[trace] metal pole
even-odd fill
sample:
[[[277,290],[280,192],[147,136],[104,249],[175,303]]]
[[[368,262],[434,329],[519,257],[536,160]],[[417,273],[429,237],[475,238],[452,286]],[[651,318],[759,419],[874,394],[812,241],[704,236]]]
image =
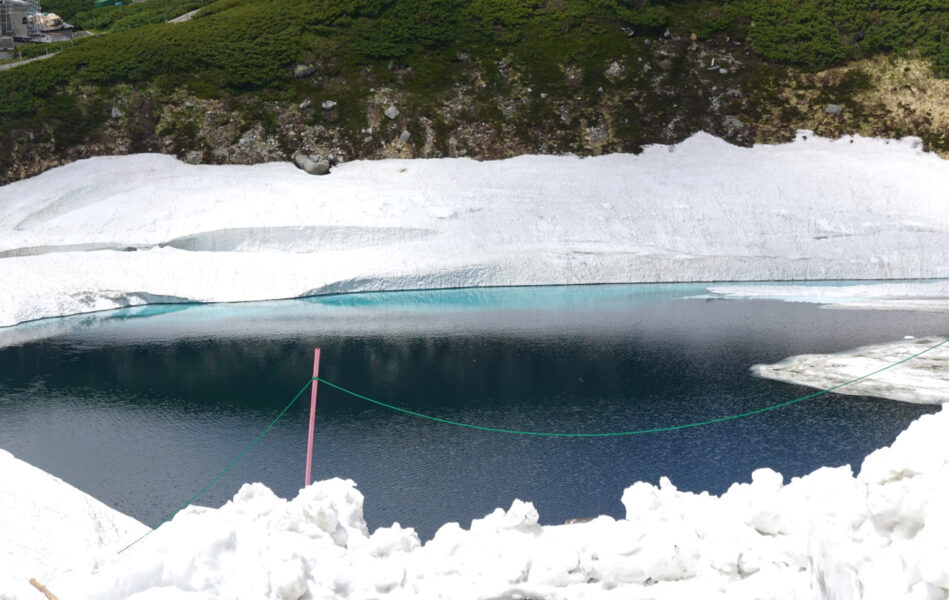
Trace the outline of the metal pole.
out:
[[[315,414],[317,402],[317,378],[319,374],[320,349],[316,348],[314,352],[313,379],[311,382],[311,400],[309,418],[308,440],[305,475],[305,487],[309,486],[311,482],[311,471],[313,450],[315,423]]]

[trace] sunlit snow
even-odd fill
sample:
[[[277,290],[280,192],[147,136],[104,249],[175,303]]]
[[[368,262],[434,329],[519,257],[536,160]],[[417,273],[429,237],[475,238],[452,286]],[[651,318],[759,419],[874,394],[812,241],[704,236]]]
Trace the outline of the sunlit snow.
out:
[[[312,177],[284,162],[249,166],[193,166],[161,154],[89,158],[0,188],[0,281],[16,283],[0,288],[0,327],[34,319],[154,302],[262,300],[338,292],[500,285],[828,279],[892,279],[949,277],[949,169],[945,160],[921,150],[917,140],[888,141],[858,137],[833,141],[802,133],[795,143],[742,149],[701,133],[674,147],[650,146],[641,155],[573,156],[527,156],[485,163],[467,159],[359,161],[338,165],[328,177]]]
[[[772,365],[754,365],[751,372],[761,377],[823,389],[835,387],[887,367],[942,342],[946,338],[923,338],[875,345],[841,353],[798,355]],[[842,394],[873,396],[923,404],[943,404],[949,401],[949,343],[928,351],[918,357],[888,369],[883,376],[870,377],[847,385],[835,391]]]

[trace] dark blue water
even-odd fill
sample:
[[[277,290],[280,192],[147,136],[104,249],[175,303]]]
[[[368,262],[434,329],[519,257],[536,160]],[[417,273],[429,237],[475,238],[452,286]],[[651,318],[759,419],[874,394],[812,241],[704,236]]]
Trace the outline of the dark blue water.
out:
[[[359,295],[240,305],[157,307],[51,320],[0,330],[0,446],[153,526],[208,482],[269,424],[310,376],[314,346],[323,348],[321,376],[373,398],[439,417],[493,427],[545,431],[596,432],[650,428],[709,419],[783,402],[812,390],[751,377],[748,366],[806,352],[832,352],[903,337],[949,333],[945,317],[926,313],[824,310],[812,305],[762,301],[681,299],[703,291],[701,286],[668,285],[501,289]],[[913,419],[936,408],[831,394],[772,412],[700,428],[620,438],[578,439],[524,437],[461,429],[389,411],[320,386],[314,477],[352,477],[366,496],[366,516],[372,528],[397,521],[429,538],[444,521],[468,522],[518,498],[534,502],[546,524],[600,514],[622,516],[621,491],[639,479],[654,483],[665,474],[681,489],[720,493],[765,465],[791,478],[825,465],[859,465],[866,453],[891,442]],[[303,481],[308,397],[300,401],[249,454],[202,497],[199,503],[220,506],[246,481],[262,481],[284,497],[293,497]]]

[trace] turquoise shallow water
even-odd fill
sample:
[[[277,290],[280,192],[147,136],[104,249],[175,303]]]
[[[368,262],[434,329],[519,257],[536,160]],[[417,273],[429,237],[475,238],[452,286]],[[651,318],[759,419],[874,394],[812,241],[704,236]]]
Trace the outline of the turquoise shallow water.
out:
[[[803,352],[830,352],[903,337],[948,333],[945,316],[907,312],[829,311],[810,305],[775,302],[701,299],[703,284],[457,290],[354,295],[235,305],[149,307],[44,321],[0,331],[0,446],[152,525],[207,483],[251,441],[310,377],[313,346],[323,347],[322,376],[370,397],[443,418],[501,428],[589,432],[657,427],[733,414],[785,401],[812,390],[751,377],[748,367]],[[320,389],[315,477],[352,477],[367,496],[366,514],[372,528],[398,521],[429,538],[441,522],[467,522],[517,498],[534,501],[545,523],[604,513],[622,517],[621,490],[639,479],[656,483],[665,474],[681,489],[719,493],[763,465],[796,477],[823,465],[858,464],[867,453],[890,442],[911,420],[936,408],[871,399],[830,395],[770,413],[697,429],[612,439],[542,439],[459,429],[380,409],[325,387]],[[245,481],[263,481],[281,495],[292,496],[303,482],[307,402],[301,402],[230,472],[199,501],[220,506]]]

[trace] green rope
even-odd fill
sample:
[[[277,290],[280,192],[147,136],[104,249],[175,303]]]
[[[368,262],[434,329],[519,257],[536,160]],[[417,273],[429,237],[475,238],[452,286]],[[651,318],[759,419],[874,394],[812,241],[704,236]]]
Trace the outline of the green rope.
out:
[[[229,464],[210,482],[179,508],[165,518],[161,523],[117,552],[120,554],[151,534],[196,500],[245,456],[276,424],[314,381],[320,382],[352,396],[395,411],[441,423],[478,430],[503,433],[535,436],[558,437],[603,437],[624,436],[677,430],[702,426],[749,416],[774,410],[825,394],[870,377],[916,358],[949,342],[948,338],[941,342],[910,356],[865,375],[850,380],[832,387],[781,403],[738,414],[690,423],[657,428],[618,432],[590,433],[571,433],[526,431],[495,428],[464,423],[427,415],[385,403],[354,392],[322,378],[316,377],[310,379],[267,427]]]
[[[318,377],[315,380],[352,396],[391,410],[445,424],[484,431],[521,435],[555,437],[604,437],[627,436],[670,431],[698,427],[750,416],[778,409],[834,391],[843,387],[868,378],[916,358],[949,342],[948,338],[920,352],[867,374],[850,380],[832,387],[781,403],[737,414],[691,423],[646,429],[618,432],[584,433],[542,432],[505,429],[469,424],[431,416],[392,405],[370,398]]]
[[[169,515],[157,526],[144,534],[117,552],[120,554],[134,545],[155,531],[192,503],[213,485],[250,451],[274,426],[284,415],[303,393],[312,384],[312,379],[307,382],[286,406],[268,426],[229,464],[212,481],[206,485],[190,499],[179,508]]]

